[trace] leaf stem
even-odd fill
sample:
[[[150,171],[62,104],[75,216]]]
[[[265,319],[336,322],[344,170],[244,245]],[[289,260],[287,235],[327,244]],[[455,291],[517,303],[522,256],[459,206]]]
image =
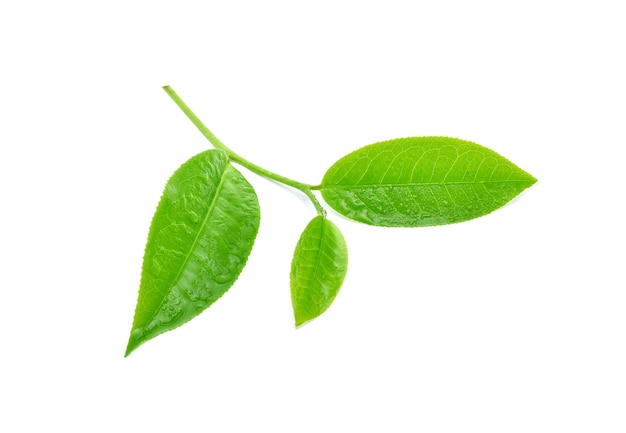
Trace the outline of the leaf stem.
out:
[[[301,191],[310,199],[319,215],[325,216],[326,212],[313,193],[314,186],[299,182],[272,172],[253,163],[240,156],[225,145],[213,134],[193,112],[170,86],[163,86],[165,91],[183,112],[214,147],[225,152],[231,160],[245,167],[251,171],[264,177],[292,187]]]

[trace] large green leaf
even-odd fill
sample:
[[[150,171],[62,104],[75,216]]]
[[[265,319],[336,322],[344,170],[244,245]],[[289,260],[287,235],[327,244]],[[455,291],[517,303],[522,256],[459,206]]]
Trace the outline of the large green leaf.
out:
[[[298,242],[295,250],[291,268],[290,280],[292,304],[297,327],[317,317],[327,310],[335,298],[342,284],[347,270],[348,258],[347,246],[343,237],[336,225],[322,216],[317,216],[311,220],[303,232]]]
[[[459,222],[482,216],[502,206],[536,182],[535,178],[495,152],[477,144],[459,139],[443,137],[412,137],[386,141],[366,146],[347,155],[338,161],[327,171],[319,188],[326,202],[338,212],[349,218],[372,225],[412,227],[439,225]]]
[[[151,224],[144,257],[138,301],[126,356],[144,342],[164,332],[179,326],[196,316],[214,302],[230,288],[242,271],[252,247],[259,227],[260,215],[258,201],[254,190],[241,174],[229,162],[225,152],[218,150],[208,150],[191,158],[176,171],[168,181]]]

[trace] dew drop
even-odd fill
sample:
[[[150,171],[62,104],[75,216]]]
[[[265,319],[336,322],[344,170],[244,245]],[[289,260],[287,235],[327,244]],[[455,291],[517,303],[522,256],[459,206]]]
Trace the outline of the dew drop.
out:
[[[227,274],[218,274],[220,275],[215,275],[214,278],[215,282],[219,283],[220,284],[224,284],[229,282],[232,280],[231,275]]]
[[[189,222],[195,224],[199,222],[200,221],[200,217],[199,216],[196,212],[190,211],[189,211],[187,215]]]
[[[152,263],[151,269],[150,269],[152,274],[155,276],[157,276],[161,273],[162,267],[160,262],[157,258],[153,258]]]
[[[131,337],[134,339],[139,339],[143,336],[144,332],[144,328],[137,328],[131,332]]]

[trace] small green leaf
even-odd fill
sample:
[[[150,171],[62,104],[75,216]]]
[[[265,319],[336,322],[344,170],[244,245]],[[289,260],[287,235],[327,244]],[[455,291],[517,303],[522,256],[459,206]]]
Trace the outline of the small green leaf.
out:
[[[366,146],[347,155],[338,161],[327,171],[319,188],[325,201],[338,212],[351,219],[373,225],[383,226],[412,227],[440,225],[461,222],[487,214],[499,208],[536,182],[535,178],[495,152],[477,144],[459,139],[443,137],[413,137],[386,141]]]
[[[292,262],[290,278],[291,294],[296,326],[299,326],[317,317],[327,310],[335,298],[342,284],[347,270],[348,258],[347,246],[343,237],[336,225],[322,216],[314,217],[304,230],[297,244]]]
[[[139,294],[133,325],[126,352],[126,356],[144,342],[166,331],[176,328],[199,314],[225,293],[233,284],[242,270],[250,253],[259,227],[260,215],[257,197],[252,187],[239,172],[230,164],[225,151],[213,149],[203,152],[191,158],[178,169],[168,181],[152,221],[144,256]]]

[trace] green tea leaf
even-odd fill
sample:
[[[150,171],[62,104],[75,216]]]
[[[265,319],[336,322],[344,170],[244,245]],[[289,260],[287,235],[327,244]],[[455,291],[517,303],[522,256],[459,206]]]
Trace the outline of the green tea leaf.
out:
[[[191,158],[178,169],[168,181],[152,221],[144,256],[138,301],[126,356],[144,342],[166,331],[176,328],[199,314],[225,293],[233,284],[242,270],[250,253],[259,227],[260,215],[257,197],[252,187],[239,172],[230,164],[225,151],[213,149],[203,152]]]
[[[319,188],[326,202],[338,212],[349,218],[372,225],[412,227],[440,225],[460,222],[487,214],[502,206],[536,182],[535,178],[495,152],[477,144],[455,138],[439,137],[412,137],[386,141],[366,146],[347,155],[338,161],[327,171]]]
[[[292,302],[296,325],[299,326],[317,317],[327,310],[335,298],[342,284],[347,270],[348,258],[347,246],[343,237],[336,225],[322,216],[317,216],[311,220],[303,232],[297,244],[292,262],[290,280]]]

